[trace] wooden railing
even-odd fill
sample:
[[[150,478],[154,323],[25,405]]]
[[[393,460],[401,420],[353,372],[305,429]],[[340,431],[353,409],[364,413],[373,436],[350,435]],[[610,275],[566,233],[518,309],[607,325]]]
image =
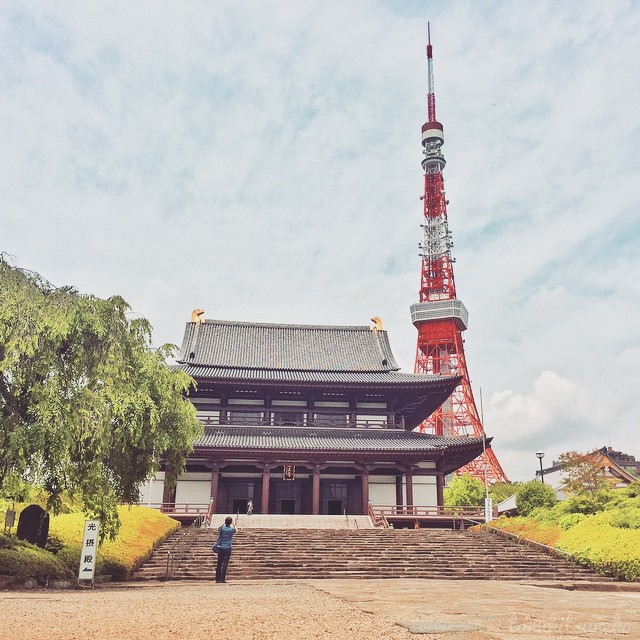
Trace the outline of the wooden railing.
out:
[[[214,513],[214,500],[215,499],[211,498],[207,509],[207,513],[204,521],[204,525],[205,527],[209,527],[211,526]]]
[[[395,421],[385,414],[378,419],[350,419],[343,415],[325,414],[317,418],[308,418],[303,421],[282,419],[246,417],[239,415],[230,416],[226,418],[215,416],[198,416],[204,426],[258,426],[262,427],[275,426],[291,426],[304,428],[309,427],[349,428],[372,429],[405,429],[404,416]]]
[[[434,517],[438,518],[447,517],[469,518],[484,521],[485,517],[484,507],[478,506],[415,506],[393,505],[376,505],[371,507],[376,517],[403,516],[425,518]]]
[[[210,503],[140,503],[149,507],[170,515],[183,516],[192,516],[196,517],[200,515],[208,515],[210,508]]]
[[[368,509],[368,514],[371,519],[374,526],[377,527],[381,527],[386,529],[389,528],[388,522],[384,516],[380,514],[375,512],[373,506],[369,502]]]
[[[470,525],[484,523],[485,515],[483,507],[469,506],[416,506],[394,505],[369,505],[369,514],[375,526],[380,526],[387,528],[394,526],[404,527],[413,525],[413,529],[423,526],[450,526],[455,529],[463,529]]]

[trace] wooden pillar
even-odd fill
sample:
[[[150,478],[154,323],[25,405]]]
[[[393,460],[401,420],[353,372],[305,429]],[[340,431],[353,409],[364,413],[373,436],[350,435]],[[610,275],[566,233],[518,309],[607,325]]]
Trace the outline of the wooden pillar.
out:
[[[437,506],[442,507],[444,504],[444,484],[445,479],[444,474],[440,473],[436,475]]]
[[[269,497],[270,475],[270,465],[265,463],[262,476],[262,486],[261,509],[261,514],[267,514],[269,510]]]
[[[220,475],[218,463],[214,463],[211,474],[210,491],[210,499],[213,503],[213,513],[217,512],[219,477]]]
[[[412,512],[413,502],[413,474],[411,468],[407,468],[405,473],[406,483],[406,502],[409,512]]]
[[[369,495],[369,467],[363,467],[361,479],[362,489],[362,515],[368,515]]]
[[[396,475],[396,507],[398,512],[403,512],[402,506],[404,505],[403,488],[403,479],[402,475]]]
[[[320,466],[316,464],[313,466],[312,489],[312,515],[320,515]]]

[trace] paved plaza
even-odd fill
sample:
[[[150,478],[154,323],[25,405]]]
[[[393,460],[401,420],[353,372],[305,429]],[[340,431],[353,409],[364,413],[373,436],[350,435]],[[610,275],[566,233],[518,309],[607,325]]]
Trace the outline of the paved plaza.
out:
[[[508,640],[599,640],[637,638],[640,634],[640,584],[635,590],[615,591],[570,590],[499,581],[379,580],[332,580],[231,582],[223,585],[204,583],[122,583],[89,590],[62,590],[6,591],[0,593],[0,640],[32,640],[37,637],[49,640],[112,639],[143,640],[281,639],[296,640],[316,639],[337,640],[379,639]]]

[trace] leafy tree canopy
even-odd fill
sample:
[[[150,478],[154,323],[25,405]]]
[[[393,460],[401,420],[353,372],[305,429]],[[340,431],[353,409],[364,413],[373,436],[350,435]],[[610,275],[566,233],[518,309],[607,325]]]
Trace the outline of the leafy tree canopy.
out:
[[[554,489],[549,485],[535,480],[521,484],[516,491],[516,504],[519,514],[523,516],[529,515],[534,509],[544,507],[552,507],[556,504],[557,500]]]
[[[518,482],[496,482],[489,487],[489,492],[494,504],[497,504],[516,493],[518,487],[522,483]]]
[[[484,484],[478,479],[466,473],[460,476],[454,476],[449,485],[444,491],[444,504],[447,506],[479,506],[484,504],[485,492]]]
[[[563,471],[563,477],[561,488],[568,493],[577,495],[588,494],[595,496],[600,492],[611,487],[612,483],[611,479],[605,476],[602,469],[602,456],[597,452],[590,454],[585,454],[574,451],[569,451],[559,455],[559,462]]]
[[[194,381],[183,372],[169,368],[165,362],[176,350],[171,344],[153,350],[151,343],[151,327],[146,319],[130,317],[128,304],[118,296],[105,300],[89,295],[81,295],[71,287],[55,288],[38,274],[15,268],[0,254],[0,492],[7,495],[24,479],[41,486],[48,492],[48,507],[57,513],[62,491],[74,492],[83,502],[88,516],[100,518],[105,532],[114,535],[118,525],[117,503],[137,501],[141,484],[156,469],[161,456],[176,475],[182,470],[193,440],[202,432],[193,407],[183,394]]]

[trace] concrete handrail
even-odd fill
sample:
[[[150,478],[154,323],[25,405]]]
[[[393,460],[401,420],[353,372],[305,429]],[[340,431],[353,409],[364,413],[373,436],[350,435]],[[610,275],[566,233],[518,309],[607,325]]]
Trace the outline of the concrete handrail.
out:
[[[487,530],[496,535],[514,539],[529,546],[540,548],[549,555],[553,555],[556,559],[561,558],[565,559],[570,563],[572,571],[572,580],[575,580],[575,565],[578,564],[578,559],[572,554],[561,549],[526,538],[517,534],[484,524],[477,523],[481,525],[483,530]],[[556,571],[558,566],[556,560]]]
[[[206,514],[200,514],[178,540],[177,539],[167,552],[165,580],[169,580],[172,576],[175,569],[179,567],[186,549],[192,547],[196,534],[196,530],[203,527],[206,519]]]

